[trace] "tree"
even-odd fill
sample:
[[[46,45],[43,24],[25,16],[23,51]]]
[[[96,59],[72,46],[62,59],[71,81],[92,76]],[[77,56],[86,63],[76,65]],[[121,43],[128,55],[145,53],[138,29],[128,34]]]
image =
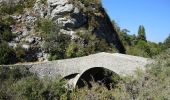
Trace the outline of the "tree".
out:
[[[138,31],[138,38],[139,40],[148,41],[146,39],[146,35],[144,26],[142,25],[140,25]]]
[[[163,44],[165,49],[170,48],[170,33],[169,35],[166,39]]]

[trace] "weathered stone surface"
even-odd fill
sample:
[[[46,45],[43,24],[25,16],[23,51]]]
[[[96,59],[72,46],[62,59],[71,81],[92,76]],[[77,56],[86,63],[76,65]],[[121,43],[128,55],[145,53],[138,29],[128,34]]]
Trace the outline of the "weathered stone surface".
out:
[[[37,0],[35,4],[34,5],[33,9],[35,14],[39,16],[44,17],[48,14],[47,13],[46,5],[42,4],[41,1],[42,0]]]
[[[35,38],[33,37],[29,37],[24,40],[30,44],[35,43]]]
[[[91,30],[87,32],[91,32],[92,34],[96,33],[96,35],[98,35],[104,38],[109,42],[116,46],[121,53],[125,53],[125,50],[122,45],[117,34],[113,28],[109,19],[109,18],[104,10],[95,8],[95,4],[91,4],[92,7],[89,9],[93,8],[92,10],[97,13],[92,14],[92,12],[89,16],[88,12],[84,12],[90,8],[84,10],[84,5],[81,1],[77,1],[75,4],[74,1],[66,0],[47,0],[47,5],[42,3],[41,4],[41,0],[37,0],[32,9],[31,8],[27,9],[24,10],[24,13],[20,14],[14,14],[10,16],[16,21],[14,22],[18,23],[15,25],[11,25],[12,29],[12,32],[17,35],[16,36],[9,44],[10,46],[14,47],[17,45],[27,44],[35,50],[32,55],[37,56],[38,61],[48,60],[48,54],[45,54],[45,50],[44,52],[43,47],[44,40],[40,37],[35,37],[40,33],[36,33],[35,26],[36,28],[35,21],[40,17],[48,17],[52,18],[52,20],[60,25],[61,25],[59,33],[67,34],[71,35],[72,39],[79,39],[78,43],[84,43],[82,39],[77,35],[76,34],[78,31]],[[96,21],[97,25],[91,29],[91,27],[89,28],[90,24],[94,24],[90,20],[90,19],[94,19]],[[17,2],[20,0],[14,0]],[[4,1],[6,0],[2,0],[0,1]],[[86,31],[83,33],[87,33]]]
[[[73,12],[74,6],[71,4],[67,4],[63,6],[60,5],[56,7],[56,8],[52,10],[51,15],[52,18],[58,17],[58,16],[66,14],[71,12],[72,10]]]
[[[134,75],[134,74],[137,68],[138,69],[145,70],[145,66],[153,61],[150,61],[152,60],[146,58],[134,56],[127,55],[115,53],[116,54],[106,53],[102,52],[104,53],[100,53],[87,56],[83,57],[76,58],[70,59],[58,60],[49,62],[26,64],[21,64],[26,66],[31,72],[35,73],[41,78],[47,77],[52,78],[54,78],[58,76],[64,77],[77,73],[77,76],[70,80],[69,83],[69,84],[73,85],[74,88],[76,84],[76,83],[83,73],[92,68],[99,67],[100,67],[111,70],[112,71],[119,75]]]
[[[17,47],[17,43],[13,42],[9,42],[8,45],[13,48],[16,48]]]
[[[14,16],[10,16],[15,20],[19,20],[23,17],[20,15],[16,16],[15,14]]]
[[[80,27],[87,22],[87,19],[85,15],[81,13],[79,9],[72,4],[69,4],[71,3],[67,0],[48,0],[48,12],[49,10],[48,15],[50,15],[55,21],[55,22],[59,23],[63,25],[64,29],[69,30],[69,29],[78,28]],[[70,12],[71,16],[64,16],[69,14]]]
[[[62,6],[69,2],[68,0],[47,0],[47,2],[50,7],[54,7],[59,5],[63,5]]]

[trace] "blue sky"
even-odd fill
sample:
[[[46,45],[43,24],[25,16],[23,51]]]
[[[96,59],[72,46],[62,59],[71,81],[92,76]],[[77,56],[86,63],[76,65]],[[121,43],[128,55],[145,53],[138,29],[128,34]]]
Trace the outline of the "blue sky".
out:
[[[102,0],[102,3],[104,7],[108,13],[111,19],[114,19],[122,29],[126,28],[127,29],[130,31],[130,34],[134,34],[137,33],[139,25],[144,25],[146,31],[147,39],[154,42],[163,42],[170,33],[170,0]]]

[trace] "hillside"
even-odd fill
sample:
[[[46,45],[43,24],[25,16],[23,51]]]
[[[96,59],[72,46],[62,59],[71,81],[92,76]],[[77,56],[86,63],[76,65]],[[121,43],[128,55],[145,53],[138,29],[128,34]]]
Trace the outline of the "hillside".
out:
[[[8,1],[1,1],[1,18],[0,25],[1,35],[1,40],[4,44],[6,42],[12,50],[13,52],[11,56],[17,59],[15,61],[11,61],[11,63],[19,62],[42,61],[61,59],[68,58],[83,56],[99,52],[116,52],[125,53],[125,49],[117,33],[114,29],[110,19],[101,4],[99,0],[89,2],[84,0],[79,1],[75,0],[34,0],[26,1],[22,0],[14,1],[10,0]],[[8,29],[8,32],[4,31]]]

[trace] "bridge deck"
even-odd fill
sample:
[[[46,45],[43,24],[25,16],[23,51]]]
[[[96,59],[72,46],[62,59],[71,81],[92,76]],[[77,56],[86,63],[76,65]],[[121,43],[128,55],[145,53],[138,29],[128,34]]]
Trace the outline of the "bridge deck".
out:
[[[120,75],[122,75],[133,74],[134,72],[137,68],[141,69],[145,69],[145,67],[144,66],[150,62],[148,58],[139,57],[127,55],[115,53],[114,54],[101,52],[103,53],[94,54],[87,56],[76,58],[69,59],[59,60],[48,62],[35,64],[31,64],[30,71],[33,72],[37,73],[40,77],[48,76],[49,77],[61,76],[63,77],[76,73],[80,73],[80,74],[89,69],[95,67],[102,67],[111,70]]]

